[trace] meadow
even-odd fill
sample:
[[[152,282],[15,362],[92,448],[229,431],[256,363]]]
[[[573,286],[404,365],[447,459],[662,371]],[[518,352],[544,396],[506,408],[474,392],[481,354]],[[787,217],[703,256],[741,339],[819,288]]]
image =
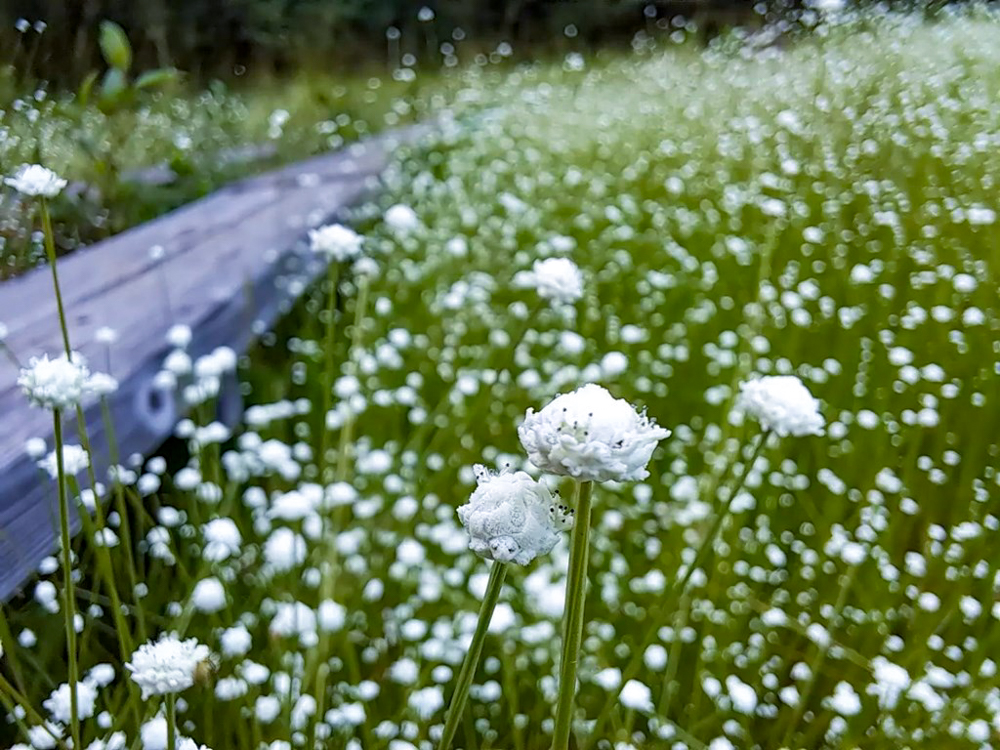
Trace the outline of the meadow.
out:
[[[1000,684],[997,677],[1000,561],[991,543],[1000,527],[1000,337],[995,200],[1000,161],[1000,17],[976,7],[935,17],[875,13],[824,21],[802,38],[775,41],[729,35],[704,48],[673,39],[637,36],[631,53],[572,54],[557,63],[462,67],[449,74],[436,136],[400,152],[378,197],[354,211],[348,223],[363,239],[246,358],[221,353],[192,362],[179,329],[165,367],[191,408],[168,455],[142,458],[105,479],[114,500],[74,542],[80,728],[71,727],[64,632],[65,563],[51,557],[22,596],[0,609],[0,690],[15,748],[68,747],[74,731],[86,748],[435,749],[496,563],[475,555],[457,512],[477,488],[477,463],[495,471],[527,471],[572,506],[579,483],[532,467],[517,431],[528,413],[587,383],[599,383],[671,431],[651,455],[647,478],[594,485],[583,629],[571,747],[599,750],[777,748],[990,748],[1000,736]],[[568,690],[559,678],[570,553],[580,525],[525,567],[509,562],[453,747],[533,750],[552,747],[556,707]],[[781,436],[749,415],[739,384],[775,375],[797,376],[819,402],[823,434]],[[197,673],[177,676],[176,689],[139,690],[135,650],[165,633],[196,640]],[[212,380],[236,367],[249,404],[236,434],[211,420]],[[542,260],[571,259],[579,278],[564,263],[553,281]]]

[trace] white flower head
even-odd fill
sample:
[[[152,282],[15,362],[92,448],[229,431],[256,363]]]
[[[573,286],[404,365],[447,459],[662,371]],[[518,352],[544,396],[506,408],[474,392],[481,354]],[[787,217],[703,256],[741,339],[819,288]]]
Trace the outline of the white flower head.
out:
[[[363,237],[343,225],[337,224],[331,224],[309,231],[310,246],[313,251],[327,256],[334,261],[340,262],[356,258],[362,252]]]
[[[208,561],[215,562],[223,561],[232,556],[239,555],[242,543],[242,536],[236,524],[229,518],[222,517],[211,520],[202,527],[205,544],[203,551],[203,558]]]
[[[420,220],[415,211],[410,207],[403,204],[396,204],[387,209],[384,215],[384,220],[388,227],[395,232],[402,234],[407,234],[414,231],[420,227]]]
[[[554,501],[547,487],[524,472],[492,474],[481,464],[474,467],[478,484],[468,503],[458,508],[458,516],[470,535],[469,547],[483,558],[526,565],[536,557],[549,553],[559,540],[559,532],[572,525],[572,511]]]
[[[196,670],[202,662],[208,661],[211,656],[209,648],[193,638],[182,641],[173,634],[163,634],[158,641],[144,644],[133,653],[131,662],[125,664],[133,680],[140,686],[144,700],[153,695],[160,695],[181,692],[194,684]]]
[[[64,354],[51,359],[46,355],[31,358],[27,367],[21,368],[17,383],[33,405],[52,410],[63,410],[76,407],[91,390],[91,378],[82,355],[74,352],[71,359]]]
[[[33,197],[41,196],[48,198],[56,197],[67,184],[65,179],[60,178],[54,171],[37,164],[23,164],[13,176],[4,178],[5,184],[15,189],[23,195]]]
[[[759,422],[763,430],[773,430],[782,437],[789,436],[823,435],[824,421],[818,410],[819,404],[799,378],[791,375],[778,376],[765,376],[740,383],[740,391],[735,408],[750,415]]]
[[[62,453],[64,476],[77,476],[89,467],[90,463],[89,453],[81,446],[76,444],[65,444]],[[52,479],[58,479],[58,459],[55,449],[38,462],[38,467],[46,471]]]
[[[64,683],[50,694],[49,698],[43,701],[43,706],[55,721],[68,725],[71,720],[71,702],[70,687],[68,683]],[[80,719],[90,718],[94,713],[97,692],[94,686],[85,681],[77,683],[77,712]]]
[[[535,261],[532,270],[515,274],[514,286],[535,288],[539,296],[555,305],[566,305],[574,303],[583,296],[583,276],[578,266],[568,258],[555,257]]]
[[[529,409],[518,431],[521,442],[533,464],[543,471],[570,476],[582,481],[639,481],[649,476],[646,467],[658,442],[670,435],[670,431],[658,425],[623,399],[616,399],[604,388],[595,384],[588,384],[570,393],[559,395],[539,412]]]

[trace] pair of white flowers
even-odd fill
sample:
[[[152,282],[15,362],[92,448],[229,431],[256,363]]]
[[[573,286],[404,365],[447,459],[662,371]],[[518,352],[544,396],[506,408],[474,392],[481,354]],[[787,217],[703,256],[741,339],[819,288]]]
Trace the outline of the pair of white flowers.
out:
[[[572,477],[580,481],[638,481],[649,475],[646,466],[658,442],[671,433],[636,411],[627,401],[615,398],[601,386],[588,384],[570,393],[559,395],[538,413],[530,409],[518,430],[520,440],[532,463],[545,472]],[[560,532],[572,525],[572,510],[556,503],[547,487],[524,472],[492,474],[481,466],[476,466],[478,485],[468,503],[458,509],[460,519],[470,533],[470,549],[487,559],[528,565],[535,557],[549,553],[558,541]]]
[[[583,481],[641,481],[649,475],[646,467],[658,442],[671,434],[623,399],[616,399],[600,385],[588,384],[570,393],[559,395],[538,413],[530,409],[517,432],[530,461],[542,471]],[[549,553],[558,541],[560,532],[572,525],[572,510],[556,503],[547,487],[524,472],[492,474],[480,465],[475,467],[478,484],[468,503],[458,509],[459,518],[470,534],[470,548],[484,558],[527,565],[537,556]],[[797,436],[822,434],[824,424],[817,401],[796,376],[770,376],[741,383],[736,409],[756,419],[765,431]]]

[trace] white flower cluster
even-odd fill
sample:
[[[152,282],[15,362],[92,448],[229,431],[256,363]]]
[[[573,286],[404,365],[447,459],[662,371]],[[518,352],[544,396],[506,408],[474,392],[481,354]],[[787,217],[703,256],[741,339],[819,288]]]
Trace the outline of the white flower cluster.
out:
[[[23,164],[13,176],[4,178],[4,183],[26,196],[33,197],[41,196],[51,198],[59,194],[66,185],[66,180],[61,178],[52,170],[37,164]]]
[[[390,229],[398,234],[404,235],[416,231],[420,226],[421,222],[415,211],[411,207],[401,204],[396,204],[387,209],[383,217],[386,224]]]
[[[478,484],[468,503],[458,508],[458,516],[470,535],[469,547],[482,557],[502,562],[514,562],[525,566],[538,556],[549,553],[559,540],[559,532],[572,525],[572,512],[565,507],[556,503],[545,485],[533,479],[525,472],[492,474],[481,464],[474,467]]]
[[[740,383],[740,391],[735,408],[755,418],[764,430],[772,430],[783,437],[788,436],[823,435],[824,421],[818,410],[819,404],[799,378],[791,375],[762,377]]]
[[[194,685],[195,673],[197,666],[210,658],[210,649],[193,638],[183,641],[171,634],[163,634],[158,641],[144,644],[133,653],[131,662],[125,665],[130,672],[133,680],[140,686],[143,700],[152,695],[160,695],[180,692]]]
[[[355,259],[361,252],[364,238],[352,230],[339,224],[331,224],[309,231],[309,236],[311,248],[314,252],[325,255],[333,261],[340,262]]]
[[[532,463],[540,469],[555,474],[571,476],[582,481],[639,481],[649,476],[646,467],[658,442],[670,435],[670,431],[657,425],[623,399],[616,399],[604,388],[595,384],[588,384],[570,393],[559,395],[539,412],[529,409],[525,419],[518,429],[519,437]]]
[[[566,305],[574,303],[583,296],[583,276],[578,266],[570,259],[557,257],[534,261],[532,271],[524,271],[515,275],[514,286],[535,288],[539,296],[557,305]]]
[[[19,386],[34,405],[51,410],[63,410],[76,407],[92,389],[91,375],[82,356],[74,352],[71,359],[64,354],[52,359],[46,355],[30,358],[28,366],[21,369],[17,382]]]

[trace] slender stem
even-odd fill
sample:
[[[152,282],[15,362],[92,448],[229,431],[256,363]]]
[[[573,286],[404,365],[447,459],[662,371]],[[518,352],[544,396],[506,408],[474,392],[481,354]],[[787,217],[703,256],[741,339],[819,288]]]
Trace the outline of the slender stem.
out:
[[[714,550],[715,542],[725,521],[729,516],[730,510],[736,497],[742,490],[748,476],[765,445],[768,433],[764,431],[758,435],[751,457],[747,462],[738,482],[732,490],[726,500],[723,509],[717,514],[712,526],[708,533],[704,538],[693,562],[687,569],[684,576],[676,589],[683,595],[695,570],[701,568],[708,556]]]
[[[332,599],[339,573],[339,555],[336,543],[336,535],[343,526],[343,507],[338,507],[332,511],[325,524],[325,542],[326,556],[322,564],[321,600]],[[333,322],[334,304],[331,298],[326,357],[326,370],[324,374],[325,403],[321,439],[320,456],[318,460],[321,481],[327,481],[323,478],[325,473],[328,432],[325,421],[333,388],[334,375],[333,352]],[[354,312],[354,319],[346,364],[347,372],[353,375],[355,368],[353,354],[361,345],[362,323],[366,313],[368,294],[368,277],[362,274],[357,281],[358,289]],[[335,474],[335,482],[349,481],[354,418],[349,409],[340,433]],[[317,680],[319,666],[326,663],[331,649],[331,634],[324,631],[314,652],[313,664],[305,671]],[[344,657],[346,666],[353,677],[361,674],[357,655],[349,638],[345,637]],[[368,735],[367,718],[361,728],[363,734]]]
[[[362,342],[362,324],[366,312],[369,286],[367,275],[361,275],[358,281],[358,294],[355,303],[355,314],[351,334],[351,345],[348,353],[347,364],[349,373],[353,374],[356,369],[354,357]],[[350,459],[353,452],[352,447],[354,420],[353,411],[348,409],[344,424],[341,430],[338,450],[337,475],[337,481],[345,481],[349,480]]]
[[[464,712],[466,702],[480,658],[492,615],[499,598],[507,570],[507,563],[494,562],[491,569],[486,591],[480,610],[477,626],[457,679],[457,683],[451,701],[442,735],[438,745],[438,750],[449,750]]]
[[[559,691],[552,749],[557,750],[567,750],[569,746],[576,690],[577,670],[583,630],[583,620],[589,551],[591,504],[593,481],[577,482],[576,491],[577,499],[570,553],[565,607],[562,652],[560,667]]]
[[[114,483],[114,495],[118,514],[120,519],[121,535],[124,541],[123,546],[131,591],[130,599],[134,602],[138,588],[137,565],[132,549],[133,538],[121,483],[116,476]],[[111,414],[108,398],[101,398],[101,404],[102,416],[107,437],[110,461],[112,465],[119,465],[119,454],[113,420]],[[139,640],[143,642],[147,640],[144,608],[136,604],[129,609],[137,623]]]
[[[825,661],[829,647],[820,645],[810,665],[810,672],[802,689],[798,703],[785,731],[781,746],[789,746],[794,736],[799,724],[807,709],[809,700],[816,683],[818,675]],[[842,578],[840,590],[834,608],[834,613],[830,619],[831,626],[835,624],[846,602],[849,591],[854,581],[858,566],[852,565]]]
[[[19,370],[22,368],[22,364],[13,351],[2,341],[0,341],[0,349],[15,368]]]
[[[327,415],[332,405],[332,393],[334,381],[334,352],[335,344],[337,291],[339,278],[339,264],[333,261],[329,267],[329,282],[330,286],[326,325],[325,356],[323,376],[321,380],[323,391],[320,430],[320,450],[317,459],[319,471],[319,482],[326,482],[324,475],[327,463],[328,435],[329,431],[326,423]]]
[[[66,490],[66,480],[63,453],[62,415],[60,409],[55,409],[53,412],[55,449],[56,455],[61,539],[62,564],[64,576],[64,613],[68,658],[68,683],[70,687],[70,713],[73,747],[80,748],[80,728],[77,693],[79,678],[77,658],[77,642],[75,626],[75,596],[72,575],[72,557],[68,500]]]
[[[661,599],[665,603],[673,602],[675,594],[684,601],[690,580],[696,570],[702,567],[714,546],[717,537],[737,495],[741,492],[754,465],[766,445],[769,432],[765,431],[758,435],[751,454],[728,497],[724,506],[718,513],[709,531],[703,539],[693,562],[688,566],[682,579],[666,591]],[[645,630],[646,634],[639,649],[635,651],[622,676],[623,683],[636,677],[642,665],[642,657],[647,647],[655,640],[663,622],[658,616],[666,614],[665,605],[660,605],[653,613],[653,621]],[[610,700],[599,714],[591,734],[593,738],[601,737],[603,729],[617,703]],[[668,670],[673,671],[676,667],[672,647]],[[587,748],[592,743],[588,742],[582,747]]]
[[[166,713],[167,739],[166,750],[176,750],[176,696],[173,692],[166,695]]]
[[[40,201],[45,249],[51,270],[60,326],[65,350],[67,357],[71,357],[71,347],[63,302],[57,272],[57,262],[54,241],[54,235],[50,216],[45,198],[40,196]]]

